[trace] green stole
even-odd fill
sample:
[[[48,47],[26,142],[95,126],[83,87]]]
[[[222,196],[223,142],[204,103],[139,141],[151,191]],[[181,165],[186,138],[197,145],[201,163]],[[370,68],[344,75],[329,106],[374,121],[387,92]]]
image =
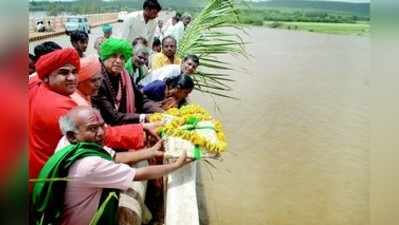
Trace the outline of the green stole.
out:
[[[141,66],[137,68],[132,62],[132,58],[133,57],[129,58],[125,64],[125,68],[128,72],[131,77],[133,77],[134,83],[137,85],[144,77],[144,72],[142,66]],[[138,70],[138,77],[135,79],[134,80],[135,71]]]
[[[108,160],[112,160],[111,155],[103,149],[99,144],[83,142],[73,145],[69,145],[52,155],[41,170],[37,182],[34,184],[32,196],[33,216],[34,222],[31,224],[58,224],[63,212],[66,183],[69,169],[77,160],[90,156],[97,156]],[[118,199],[114,197],[109,199],[96,224],[117,224],[117,216]],[[103,190],[98,209],[108,196],[112,193],[119,195],[119,191],[112,189],[103,189]],[[66,180],[47,180],[45,179],[53,179],[55,178],[66,178]]]

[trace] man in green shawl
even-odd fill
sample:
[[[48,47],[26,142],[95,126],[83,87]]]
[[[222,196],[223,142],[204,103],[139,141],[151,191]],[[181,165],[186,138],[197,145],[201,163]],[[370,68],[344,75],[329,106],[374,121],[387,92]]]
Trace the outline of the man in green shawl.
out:
[[[162,156],[163,152],[159,151],[163,144],[159,141],[149,149],[136,152],[123,152],[117,153],[103,146],[104,132],[104,122],[99,112],[88,106],[77,106],[71,110],[64,116],[60,118],[60,128],[72,144],[58,151],[50,158],[42,169],[34,186],[32,199],[34,224],[61,224],[66,225],[109,224],[107,225],[117,224],[117,215],[119,190],[126,190],[130,181],[136,181],[159,178],[179,168],[190,161],[184,154],[173,163],[164,165],[151,166],[135,169],[125,164],[152,158],[156,156]]]
[[[139,45],[134,46],[133,52],[133,56],[127,60],[125,64],[125,68],[128,72],[133,78],[136,85],[143,79],[148,72],[148,68],[147,67],[149,55],[149,51],[147,47],[141,44],[137,44]]]

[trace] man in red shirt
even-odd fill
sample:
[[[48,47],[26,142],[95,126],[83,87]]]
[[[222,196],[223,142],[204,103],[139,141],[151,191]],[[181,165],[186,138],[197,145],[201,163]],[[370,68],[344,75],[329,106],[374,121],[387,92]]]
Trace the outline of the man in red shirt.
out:
[[[80,59],[78,53],[73,49],[64,49],[62,50],[57,50],[41,57],[36,64],[36,68],[39,80],[37,79],[30,81],[28,94],[29,102],[29,178],[36,178],[41,168],[53,152],[58,142],[62,135],[58,125],[58,118],[63,115],[70,109],[76,106],[75,102],[71,100],[69,96],[77,89],[77,74],[80,68]]]

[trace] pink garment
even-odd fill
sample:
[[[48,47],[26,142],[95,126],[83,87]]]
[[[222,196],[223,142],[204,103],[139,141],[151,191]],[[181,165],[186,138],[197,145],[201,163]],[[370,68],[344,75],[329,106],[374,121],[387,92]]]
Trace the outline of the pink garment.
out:
[[[103,188],[111,188],[123,190],[127,190],[129,184],[133,179],[135,175],[135,169],[132,168],[125,164],[120,164],[95,156],[90,156],[76,161],[69,170],[68,178],[72,178],[72,180],[67,182],[66,190],[65,192],[64,211],[61,224],[64,225],[88,225],[97,210],[101,196]]]
[[[122,86],[126,87],[126,104],[127,113],[134,113],[135,111],[135,103],[134,105],[135,100],[135,96],[134,91],[132,86],[132,82],[130,76],[126,70],[123,70],[121,74],[121,76]],[[118,89],[121,90],[121,88]]]

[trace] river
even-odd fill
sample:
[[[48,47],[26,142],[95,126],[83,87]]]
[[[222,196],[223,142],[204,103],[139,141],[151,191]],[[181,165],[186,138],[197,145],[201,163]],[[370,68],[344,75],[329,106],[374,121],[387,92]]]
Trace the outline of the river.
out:
[[[368,37],[342,36],[261,28],[249,28],[246,40],[250,42],[247,49],[252,56],[249,60],[233,57],[226,57],[232,64],[247,70],[230,73],[236,80],[232,94],[241,100],[216,99],[195,93],[191,100],[205,106],[222,120],[229,143],[228,151],[224,156],[223,162],[214,162],[215,169],[203,163],[199,187],[202,212],[202,224],[219,225],[240,225],[244,224],[261,225],[369,225],[369,125],[368,106],[370,46]],[[220,112],[215,109],[214,100],[220,108]]]

